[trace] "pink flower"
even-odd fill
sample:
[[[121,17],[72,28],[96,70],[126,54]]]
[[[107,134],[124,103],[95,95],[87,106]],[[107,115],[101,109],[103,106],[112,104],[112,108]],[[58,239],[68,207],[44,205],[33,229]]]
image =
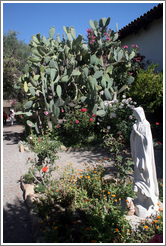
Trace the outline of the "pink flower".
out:
[[[44,114],[47,115],[48,115],[48,111],[44,111]]]
[[[96,117],[95,113],[94,115],[93,113],[92,117]]]
[[[132,119],[133,118],[131,114],[129,117],[129,119]]]
[[[132,48],[136,47],[134,46],[136,45],[131,45]]]
[[[29,126],[32,126],[32,124],[29,124]]]
[[[156,121],[156,125],[159,125],[158,121],[157,123]]]
[[[64,111],[64,109],[61,109],[62,114]]]
[[[79,122],[79,120],[76,120],[77,125]]]
[[[90,118],[90,122],[94,121],[93,120],[93,118]]]
[[[122,47],[124,48],[128,48],[128,46],[126,45],[124,46]]]
[[[61,126],[57,125],[57,129],[58,128]]]
[[[39,126],[39,128],[42,128],[42,126]]]

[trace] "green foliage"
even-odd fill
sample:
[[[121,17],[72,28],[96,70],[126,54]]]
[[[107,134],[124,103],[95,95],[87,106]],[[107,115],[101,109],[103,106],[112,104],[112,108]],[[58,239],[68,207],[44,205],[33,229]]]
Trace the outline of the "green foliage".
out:
[[[31,133],[27,138],[28,143],[31,150],[35,153],[36,153],[36,157],[34,159],[28,158],[27,163],[27,164],[31,164],[31,167],[29,168],[28,175],[25,175],[25,179],[34,177],[35,182],[39,183],[37,187],[36,186],[36,191],[44,191],[44,187],[46,187],[50,182],[50,178],[52,174],[52,171],[56,170],[56,164],[55,162],[57,158],[58,160],[57,151],[58,147],[59,149],[59,143],[56,141],[51,141],[49,134],[44,135],[44,134],[38,137],[31,131]]]
[[[20,76],[22,75],[25,64],[30,53],[30,50],[27,44],[25,44],[22,40],[18,40],[17,36],[19,33],[15,31],[9,30],[8,33],[3,34],[3,98],[6,99],[11,99],[16,98],[20,101],[22,102],[22,99],[25,98],[24,93],[24,92],[21,88],[16,86],[17,83]]]
[[[92,135],[94,131],[95,119],[96,115],[92,114],[94,115],[89,114],[86,108],[83,108],[79,107],[74,109],[68,113],[65,114],[65,121],[63,125],[63,130],[66,138],[71,141],[72,144],[82,143],[87,140],[88,137],[92,136]]]
[[[128,180],[130,167],[129,161],[127,158],[125,171],[122,176],[118,178],[113,175],[108,178],[108,168],[101,162],[98,164],[85,165],[85,173],[80,170],[75,171],[72,167],[72,163],[60,170],[60,179],[52,181],[51,185],[47,188],[46,193],[34,202],[35,206],[35,210],[42,219],[40,228],[47,243],[139,243],[143,243],[147,242],[156,234],[163,235],[163,217],[162,212],[156,217],[152,218],[152,221],[146,220],[137,227],[137,231],[133,231],[128,220],[125,219],[126,212],[126,208],[122,209],[121,204],[125,201],[127,196],[134,196],[132,188],[133,184],[133,180]],[[127,173],[128,166],[129,168]]]
[[[48,123],[50,130],[52,126],[51,122],[57,123],[57,118],[59,117],[61,107],[65,108],[65,112],[69,112],[69,105],[70,101],[87,105],[89,112],[100,116],[104,116],[106,112],[100,106],[106,98],[110,100],[117,97],[117,94],[128,88],[128,84],[130,84],[134,81],[129,73],[132,60],[135,54],[134,50],[130,53],[125,49],[120,47],[120,41],[118,41],[118,33],[112,31],[106,32],[108,26],[111,18],[102,18],[99,22],[90,20],[90,24],[92,28],[89,33],[87,44],[84,40],[81,34],[76,39],[74,27],[63,27],[65,33],[61,42],[58,33],[56,39],[53,38],[55,31],[54,27],[50,28],[48,40],[38,32],[37,36],[33,35],[30,45],[31,49],[31,55],[25,67],[25,73],[20,79],[18,85],[23,87],[28,96],[29,100],[25,107],[25,112],[31,112],[32,116],[35,120],[36,130],[40,126],[44,127]],[[117,73],[119,77],[116,79]],[[66,33],[67,39],[65,38]]]
[[[132,85],[131,89],[129,90],[128,95],[132,97],[133,100],[137,101],[138,105],[141,105],[147,112],[151,113],[155,112],[158,108],[163,107],[163,72],[157,73],[154,72],[154,69],[158,66],[153,64],[149,66],[148,66],[147,70],[143,70],[139,67],[137,74],[136,72],[136,77],[134,82]]]

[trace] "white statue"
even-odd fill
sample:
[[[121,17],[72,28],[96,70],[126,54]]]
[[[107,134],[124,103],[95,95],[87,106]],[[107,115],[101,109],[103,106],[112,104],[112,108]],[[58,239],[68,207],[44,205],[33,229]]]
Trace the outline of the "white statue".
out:
[[[152,136],[150,125],[146,119],[144,111],[142,107],[138,107],[133,109],[135,118],[137,120],[133,127],[130,137],[130,141],[132,158],[135,164],[134,171],[134,190],[138,197],[134,200],[135,210],[136,215],[143,218],[148,217],[152,215],[156,215],[158,211],[159,194],[157,178],[156,171],[154,155],[153,141]]]

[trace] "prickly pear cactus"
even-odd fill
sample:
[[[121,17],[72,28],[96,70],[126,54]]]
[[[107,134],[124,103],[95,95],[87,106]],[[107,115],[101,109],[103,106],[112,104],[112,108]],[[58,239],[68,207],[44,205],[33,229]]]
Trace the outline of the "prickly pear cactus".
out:
[[[76,39],[74,27],[63,27],[64,32],[62,42],[58,33],[55,40],[53,37],[55,34],[55,28],[51,26],[49,33],[49,37],[40,36],[40,32],[33,36],[30,44],[31,50],[31,55],[25,67],[25,73],[18,82],[18,86],[22,86],[27,94],[29,99],[25,106],[25,112],[19,112],[18,114],[24,113],[32,119],[26,122],[30,127],[34,127],[39,134],[40,127],[43,127],[47,124],[51,129],[51,122],[54,121],[56,123],[62,108],[67,112],[70,110],[69,104],[71,101],[88,105],[89,111],[100,116],[104,116],[106,112],[103,101],[115,99],[118,93],[120,93],[124,90],[135,80],[127,74],[131,66],[131,61],[136,54],[133,50],[131,54],[125,49],[120,47],[121,43],[118,40],[118,30],[115,32],[107,29],[110,22],[110,18],[102,18],[99,22],[90,20],[89,23],[92,29],[88,29],[88,41],[84,40],[80,33]],[[117,72],[119,77],[117,79]]]

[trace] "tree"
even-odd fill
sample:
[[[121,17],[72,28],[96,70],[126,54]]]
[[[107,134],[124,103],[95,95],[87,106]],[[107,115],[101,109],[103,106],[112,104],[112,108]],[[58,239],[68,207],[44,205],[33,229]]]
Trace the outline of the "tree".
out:
[[[15,31],[9,30],[8,33],[4,34],[3,37],[3,98],[6,99],[14,99],[12,98],[22,99],[24,95],[24,91],[20,87],[20,90],[16,90],[15,85],[18,81],[18,79],[24,72],[24,67],[27,61],[28,57],[30,53],[30,48],[24,41],[20,40],[18,40],[17,35],[20,33]]]

